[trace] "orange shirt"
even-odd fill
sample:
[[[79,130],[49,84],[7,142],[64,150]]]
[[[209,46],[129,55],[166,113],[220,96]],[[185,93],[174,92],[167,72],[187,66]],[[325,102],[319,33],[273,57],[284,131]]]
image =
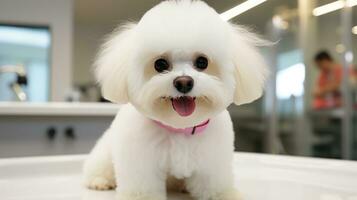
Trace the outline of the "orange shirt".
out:
[[[331,92],[319,97],[314,97],[313,106],[316,109],[320,109],[337,107],[341,106],[342,101],[341,98],[341,93],[338,89],[337,91],[331,91]],[[324,71],[320,72],[319,77],[318,75],[317,85],[318,89],[320,89],[327,85],[335,83],[336,81],[339,82],[341,81],[343,74],[343,69],[341,66],[337,65],[335,68],[328,72],[324,72]]]

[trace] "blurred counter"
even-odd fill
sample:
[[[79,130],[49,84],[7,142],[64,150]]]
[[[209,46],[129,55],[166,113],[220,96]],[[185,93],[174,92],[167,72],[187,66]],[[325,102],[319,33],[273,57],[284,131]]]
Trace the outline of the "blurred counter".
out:
[[[14,157],[47,155],[74,154],[88,153],[94,145],[96,141],[109,126],[118,111],[119,106],[111,103],[68,103],[64,102],[42,103],[24,103],[2,102],[0,105],[0,157]]]
[[[0,116],[115,116],[119,108],[119,106],[115,104],[107,103],[73,103],[61,102],[39,103],[34,103],[12,102],[0,102]]]

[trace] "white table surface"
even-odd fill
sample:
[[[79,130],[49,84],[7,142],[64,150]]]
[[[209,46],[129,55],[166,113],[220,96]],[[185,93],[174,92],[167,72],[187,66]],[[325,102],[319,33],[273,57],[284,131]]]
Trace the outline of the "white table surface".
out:
[[[244,153],[236,153],[234,162],[237,187],[241,192],[244,200],[357,200],[357,162],[280,156],[265,155]],[[80,155],[78,156],[66,156],[48,157],[0,159],[0,200],[7,200],[114,200],[114,191],[105,192],[91,191],[82,187],[81,182],[81,168],[82,162],[85,156]],[[188,196],[176,194],[169,194],[169,200],[180,199],[191,199]]]

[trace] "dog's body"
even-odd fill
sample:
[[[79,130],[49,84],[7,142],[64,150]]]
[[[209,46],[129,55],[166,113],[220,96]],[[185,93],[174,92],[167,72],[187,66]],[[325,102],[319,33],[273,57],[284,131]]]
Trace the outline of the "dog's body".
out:
[[[113,123],[94,148],[84,166],[84,182],[91,189],[109,189],[117,187],[118,200],[166,200],[166,187],[181,191],[186,190],[199,200],[238,200],[239,196],[235,189],[232,168],[234,134],[231,120],[226,108],[233,102],[238,105],[251,102],[261,96],[265,74],[265,64],[255,45],[262,42],[259,38],[242,28],[223,21],[214,10],[201,1],[180,0],[182,1],[165,1],[147,12],[139,23],[129,25],[114,34],[104,46],[97,63],[97,77],[102,86],[103,95],[111,101],[123,104]]]
[[[141,191],[160,192],[153,197],[147,199],[155,199],[159,200],[164,198],[166,188],[165,183],[169,177],[169,188],[178,191],[187,190],[195,196],[207,196],[209,190],[213,194],[219,191],[233,189],[232,159],[233,155],[233,133],[232,124],[228,112],[224,111],[212,119],[209,125],[203,134],[188,136],[181,134],[171,133],[161,128],[138,112],[132,105],[128,104],[121,108],[112,125],[98,143],[87,163],[85,174],[88,175],[86,184],[91,188],[104,189],[114,188],[116,184],[113,175],[113,165],[111,152],[115,152],[116,156],[113,157],[114,165],[114,169],[117,173],[118,181],[118,192],[124,191]],[[184,185],[180,184],[179,180],[184,180]]]

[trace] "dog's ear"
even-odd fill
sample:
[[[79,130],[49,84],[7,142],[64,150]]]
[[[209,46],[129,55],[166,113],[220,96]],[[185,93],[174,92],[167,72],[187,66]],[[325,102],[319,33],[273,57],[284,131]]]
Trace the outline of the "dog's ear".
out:
[[[128,102],[128,89],[127,82],[128,70],[130,67],[130,54],[133,42],[133,35],[136,24],[130,23],[120,27],[112,33],[108,39],[104,44],[101,49],[98,55],[97,59],[95,63],[95,73],[97,81],[100,83],[103,97],[113,102],[123,104]]]
[[[232,55],[235,68],[235,72],[236,86],[234,98],[234,104],[239,105],[249,103],[257,99],[262,95],[264,88],[265,81],[268,75],[268,71],[266,63],[263,57],[259,51],[257,47],[262,46],[270,45],[272,43],[259,38],[258,36],[244,28],[236,25],[232,25],[233,35],[233,53]]]

